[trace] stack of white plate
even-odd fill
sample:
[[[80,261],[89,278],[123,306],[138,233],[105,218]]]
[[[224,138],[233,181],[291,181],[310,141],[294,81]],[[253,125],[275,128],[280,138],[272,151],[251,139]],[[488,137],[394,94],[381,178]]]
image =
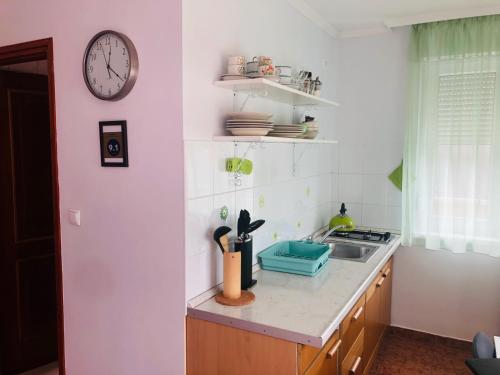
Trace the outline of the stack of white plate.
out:
[[[221,74],[220,80],[224,81],[235,80],[248,79],[250,78],[245,75],[241,74],[223,74],[222,76]]]
[[[272,132],[269,133],[270,136],[283,137],[294,138],[301,137],[304,133],[304,129],[305,131],[304,125],[300,124],[275,124]]]
[[[227,114],[226,126],[226,130],[237,136],[264,136],[273,130],[273,121],[271,121],[273,114],[256,112],[235,112]]]

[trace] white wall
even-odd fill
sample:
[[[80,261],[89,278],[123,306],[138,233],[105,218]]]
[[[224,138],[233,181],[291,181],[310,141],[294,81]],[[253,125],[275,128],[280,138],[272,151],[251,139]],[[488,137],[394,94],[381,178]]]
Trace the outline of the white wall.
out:
[[[340,78],[339,99],[343,104],[339,111],[340,165],[340,185],[344,178],[348,177],[347,196],[340,193],[338,197],[357,204],[350,204],[364,225],[376,226],[380,219],[394,228],[400,228],[400,195],[385,177],[400,161],[403,151],[406,108],[407,57],[409,41],[409,28],[401,28],[387,34],[364,38],[343,40],[340,44]],[[401,247],[395,255],[395,268],[393,292],[392,324],[413,329],[451,337],[470,340],[476,331],[483,330],[492,335],[500,333],[500,300],[498,291],[500,287],[500,259],[478,254],[456,254],[445,251],[432,251],[417,247],[409,248]],[[354,188],[362,180],[362,190]]]
[[[35,1],[25,0],[2,0],[0,4],[0,46],[43,38],[52,37],[54,42],[57,136],[61,216],[66,368],[68,375],[107,374],[111,375],[164,374],[180,375],[184,373],[184,237],[179,234],[184,232],[181,53],[181,1],[90,0],[83,2],[60,0]],[[103,29],[114,29],[128,35],[137,47],[140,63],[139,77],[134,88],[125,99],[112,103],[97,100],[86,88],[82,75],[82,60],[85,47],[92,36]],[[129,168],[104,168],[100,167],[98,121],[124,118],[128,122]],[[81,209],[81,228],[68,224],[69,208]]]
[[[389,181],[388,176],[401,162],[403,153],[406,84],[407,80],[405,59],[407,52],[407,30],[397,30],[392,33],[368,38],[341,39],[339,51],[340,61],[339,99],[342,104],[338,111],[339,165],[338,188],[338,201],[347,203],[348,214],[353,216],[358,225],[399,230],[401,221],[401,192]]]
[[[235,228],[234,222],[241,208],[249,209],[253,219],[261,218],[268,221],[255,235],[254,254],[278,240],[302,237],[327,223],[332,214],[333,174],[337,167],[335,147],[330,145],[296,147],[296,156],[303,155],[298,164],[296,175],[292,173],[293,145],[267,145],[250,151],[247,157],[254,162],[254,174],[245,177],[241,186],[237,188],[232,184],[231,175],[224,171],[224,158],[242,154],[246,149],[246,144],[218,143],[210,141],[213,136],[224,134],[223,121],[227,112],[233,111],[233,96],[231,91],[214,87],[213,82],[224,72],[227,55],[242,54],[249,58],[258,55],[270,55],[275,63],[307,68],[319,76],[324,83],[323,96],[335,100],[338,86],[337,77],[337,42],[296,11],[286,0],[271,1],[257,0],[251,3],[231,0],[219,0],[208,2],[185,0],[183,4],[184,90],[184,128],[186,164],[187,207],[186,230],[186,298],[190,299],[220,282],[222,275],[222,257],[212,238],[213,229],[223,223],[218,216],[221,207],[227,206],[231,214],[226,224]],[[291,107],[257,98],[249,100],[246,110],[274,112],[276,121],[290,121]],[[335,108],[308,112],[319,119],[322,137],[332,139],[336,134]],[[296,117],[305,114],[297,110]]]

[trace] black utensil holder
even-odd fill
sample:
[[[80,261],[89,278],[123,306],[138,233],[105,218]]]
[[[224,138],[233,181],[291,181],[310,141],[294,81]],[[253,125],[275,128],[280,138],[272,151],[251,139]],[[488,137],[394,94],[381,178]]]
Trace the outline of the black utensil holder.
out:
[[[256,280],[252,279],[253,257],[253,243],[251,236],[243,241],[240,240],[235,243],[235,250],[241,252],[241,289],[246,290],[256,284]]]

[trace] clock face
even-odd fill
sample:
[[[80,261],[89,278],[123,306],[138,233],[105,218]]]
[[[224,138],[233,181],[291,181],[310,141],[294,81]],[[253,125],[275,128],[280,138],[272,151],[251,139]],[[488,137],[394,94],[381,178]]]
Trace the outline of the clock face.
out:
[[[84,75],[87,86],[92,93],[97,97],[104,100],[117,100],[124,97],[132,88],[135,82],[138,67],[137,54],[133,45],[127,37],[119,33],[111,31],[105,31],[98,34],[92,39],[87,48],[84,58]]]

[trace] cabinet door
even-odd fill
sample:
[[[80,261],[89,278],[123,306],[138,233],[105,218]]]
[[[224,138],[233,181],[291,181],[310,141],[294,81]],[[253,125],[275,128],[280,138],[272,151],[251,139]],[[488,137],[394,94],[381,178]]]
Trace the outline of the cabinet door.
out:
[[[384,330],[390,325],[391,319],[392,288],[393,265],[392,258],[383,269],[383,273],[384,281],[381,286],[382,304],[381,314],[382,312],[382,322]]]
[[[339,367],[339,350],[341,345],[338,330],[327,343],[313,363],[305,373],[305,375],[337,375]]]
[[[369,364],[374,351],[379,339],[381,331],[382,312],[381,299],[382,295],[381,288],[377,286],[382,276],[381,272],[379,277],[377,277],[367,290],[366,298],[365,319],[365,340],[363,353],[363,357],[365,360],[365,366]]]

